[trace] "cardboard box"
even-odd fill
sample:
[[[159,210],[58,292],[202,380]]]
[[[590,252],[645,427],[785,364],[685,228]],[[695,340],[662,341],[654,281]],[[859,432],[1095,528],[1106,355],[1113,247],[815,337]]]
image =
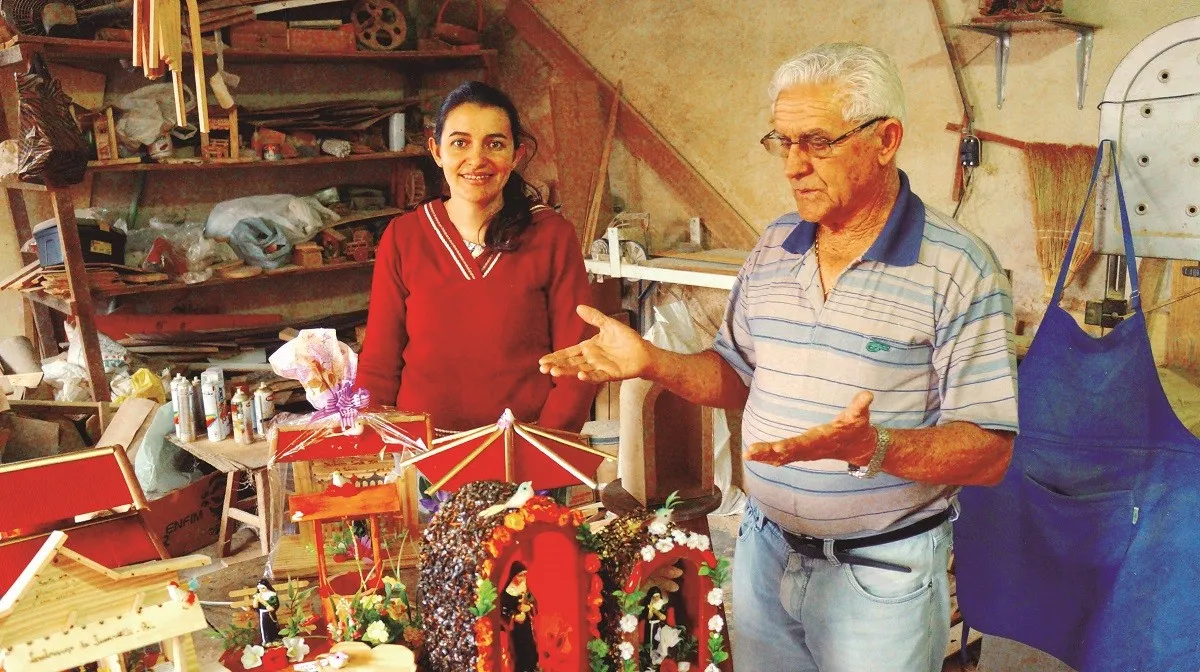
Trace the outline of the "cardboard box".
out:
[[[288,49],[295,52],[306,53],[351,53],[357,50],[354,28],[352,25],[347,24],[336,29],[288,28]]]
[[[230,43],[233,48],[260,51],[288,51],[288,30],[286,22],[276,21],[261,21],[258,20],[230,27]]]
[[[148,509],[142,512],[148,527],[162,542],[172,557],[189,554],[216,542],[219,533],[221,512],[224,498],[225,474],[218,472],[206,476],[195,482],[150,502]]]

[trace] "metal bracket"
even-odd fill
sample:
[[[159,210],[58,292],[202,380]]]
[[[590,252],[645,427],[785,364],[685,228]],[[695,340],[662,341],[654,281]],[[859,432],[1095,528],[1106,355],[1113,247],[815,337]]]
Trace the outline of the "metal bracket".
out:
[[[1038,31],[1057,28],[1071,31],[1076,34],[1076,79],[1077,109],[1083,109],[1087,76],[1090,68],[1090,60],[1093,43],[1094,33],[1098,26],[1062,19],[1053,19],[1048,18],[1030,18],[983,23],[960,24],[955,27],[992,36],[995,40],[996,104],[998,109],[1002,108],[1004,100],[1007,71],[1012,33]]]

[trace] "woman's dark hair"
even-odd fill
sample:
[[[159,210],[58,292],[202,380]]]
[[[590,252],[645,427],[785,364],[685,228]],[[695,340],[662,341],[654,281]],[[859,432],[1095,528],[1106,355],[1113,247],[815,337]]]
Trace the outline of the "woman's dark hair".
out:
[[[484,242],[489,249],[500,251],[512,251],[518,248],[520,235],[531,225],[530,207],[542,201],[539,192],[527,183],[515,168],[502,190],[503,206],[487,229]],[[435,140],[440,144],[447,116],[459,106],[470,103],[503,110],[509,118],[515,150],[522,145],[529,145],[526,161],[536,152],[536,140],[522,127],[517,109],[509,97],[498,89],[480,81],[469,81],[459,86],[448,94],[440,108],[435,127]]]

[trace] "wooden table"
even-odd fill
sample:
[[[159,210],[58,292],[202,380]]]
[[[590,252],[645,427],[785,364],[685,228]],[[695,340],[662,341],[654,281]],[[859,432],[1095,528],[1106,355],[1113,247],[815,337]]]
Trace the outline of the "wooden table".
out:
[[[183,441],[171,433],[166,439],[194,456],[226,474],[226,484],[218,540],[218,558],[230,555],[233,529],[230,520],[238,521],[255,529],[258,535],[263,554],[270,554],[274,507],[271,503],[271,492],[270,479],[266,469],[271,452],[269,444],[265,439],[247,445],[237,443],[231,438],[216,442],[201,439],[191,442]],[[239,500],[235,498],[238,481],[243,475],[254,480],[255,496]]]

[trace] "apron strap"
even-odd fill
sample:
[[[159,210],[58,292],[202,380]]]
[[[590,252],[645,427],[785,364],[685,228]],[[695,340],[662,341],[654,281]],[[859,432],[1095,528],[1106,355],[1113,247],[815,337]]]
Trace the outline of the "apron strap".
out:
[[[1065,284],[1070,262],[1073,256],[1082,224],[1098,178],[1104,155],[1106,144],[1112,157],[1112,167],[1116,185],[1116,200],[1118,205],[1127,265],[1131,289],[1131,310],[1139,313],[1141,309],[1140,293],[1132,235],[1119,170],[1115,144],[1112,140],[1104,139],[1099,144],[1087,193],[1060,267],[1060,271],[1056,285],[1050,301],[1051,305],[1055,305],[1060,301]]]

